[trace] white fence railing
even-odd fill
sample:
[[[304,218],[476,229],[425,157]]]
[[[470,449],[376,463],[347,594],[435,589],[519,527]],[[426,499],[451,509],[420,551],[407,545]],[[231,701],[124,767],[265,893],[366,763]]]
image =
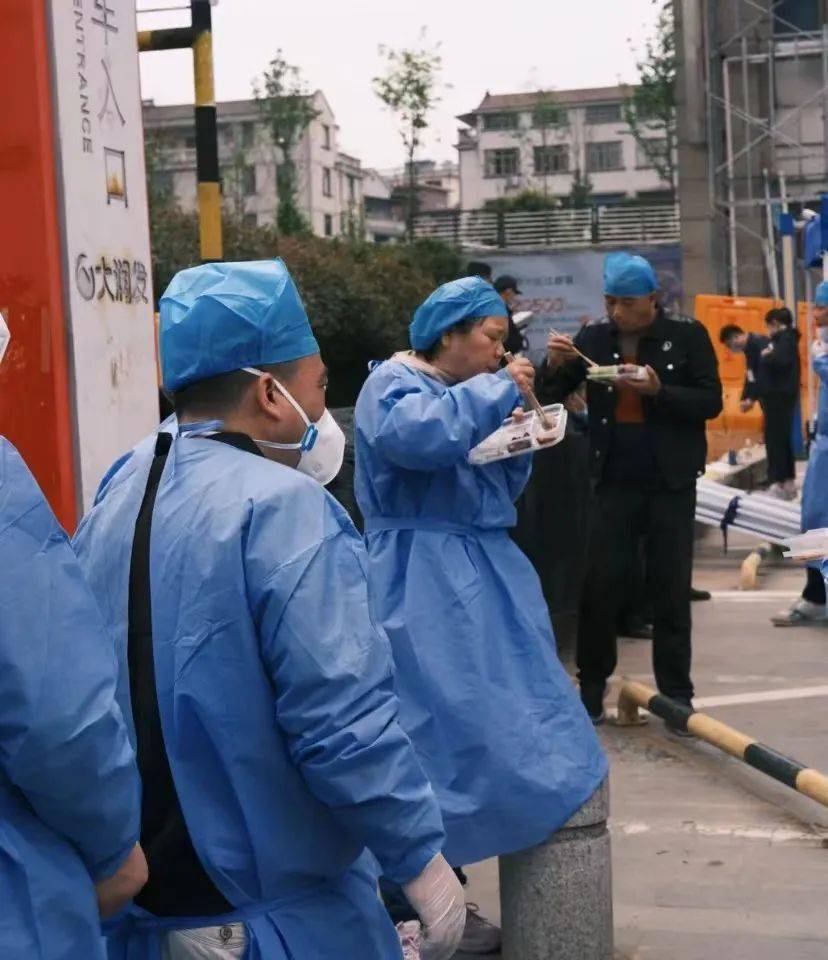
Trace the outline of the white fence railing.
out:
[[[498,247],[542,246],[583,247],[594,245],[619,245],[678,242],[680,235],[678,206],[664,204],[643,206],[628,205],[600,206],[567,210],[549,210],[533,212],[501,212],[482,210],[467,211],[457,210],[433,211],[419,215],[415,221],[415,236],[419,238],[436,238],[458,244]]]

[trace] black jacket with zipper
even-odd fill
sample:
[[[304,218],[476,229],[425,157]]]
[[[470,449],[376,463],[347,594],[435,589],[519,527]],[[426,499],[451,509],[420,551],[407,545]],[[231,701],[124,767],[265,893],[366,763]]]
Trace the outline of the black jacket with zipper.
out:
[[[700,323],[689,317],[670,314],[659,306],[655,320],[639,337],[637,363],[652,367],[663,385],[657,397],[643,397],[645,421],[649,429],[660,478],[667,488],[676,489],[690,485],[704,472],[706,461],[706,421],[717,416],[722,411],[722,390],[717,361],[708,333]],[[616,397],[615,387],[587,381],[591,473],[595,480],[601,481],[614,432]],[[561,402],[586,380],[587,364],[580,358],[553,369],[544,361],[538,373],[537,391],[543,403]],[[579,350],[600,365],[621,364],[618,327],[612,322],[606,321],[583,327],[574,340]]]

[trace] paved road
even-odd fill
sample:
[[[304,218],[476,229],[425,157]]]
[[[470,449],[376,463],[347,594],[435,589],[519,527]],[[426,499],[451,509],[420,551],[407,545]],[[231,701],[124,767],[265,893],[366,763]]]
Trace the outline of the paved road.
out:
[[[704,744],[670,738],[655,717],[646,727],[631,729],[604,727],[601,734],[612,763],[612,821],[616,939],[619,956],[630,960],[820,960],[828,959],[828,810],[749,769]],[[762,590],[749,594],[738,593],[738,567],[750,541],[731,538],[731,553],[723,557],[720,540],[712,534],[697,550],[695,584],[715,591],[714,601],[695,605],[695,679],[699,700],[713,699],[705,711],[803,762],[828,772],[828,627],[774,629],[768,617],[798,593],[803,573],[780,562],[762,574]],[[491,861],[472,868],[469,894],[493,920],[498,918],[496,863]],[[651,684],[649,643],[624,642],[619,672]]]

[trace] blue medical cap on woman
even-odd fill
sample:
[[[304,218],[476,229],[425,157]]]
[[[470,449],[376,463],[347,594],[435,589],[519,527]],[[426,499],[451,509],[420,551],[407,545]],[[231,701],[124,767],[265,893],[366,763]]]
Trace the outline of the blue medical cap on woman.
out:
[[[467,277],[441,285],[417,308],[409,328],[410,343],[414,350],[426,350],[433,346],[444,332],[466,319],[495,316],[508,316],[504,302],[492,285],[479,277]]]
[[[658,282],[654,271],[649,262],[642,257],[625,253],[613,253],[606,257],[604,263],[604,294],[620,297],[633,297],[646,296],[658,289]]]
[[[824,306],[828,306],[828,281],[823,281],[817,286],[815,294],[815,305],[823,307]]]
[[[159,344],[164,388],[173,392],[198,381],[244,368],[287,362],[320,353],[297,289],[283,261],[275,259],[263,261],[206,264],[181,271],[172,280],[160,301]]]

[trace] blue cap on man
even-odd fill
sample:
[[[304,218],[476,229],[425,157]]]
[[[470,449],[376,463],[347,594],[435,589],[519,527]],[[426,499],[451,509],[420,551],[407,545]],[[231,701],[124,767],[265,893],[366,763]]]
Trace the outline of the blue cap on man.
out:
[[[658,282],[651,264],[641,256],[620,252],[607,255],[604,262],[604,293],[611,296],[622,297],[635,297],[646,296],[658,290]]]
[[[164,389],[174,392],[201,380],[249,367],[287,362],[319,353],[319,349],[298,291],[283,261],[275,260],[206,264],[181,271],[174,277],[160,301],[159,342]]]
[[[444,332],[466,319],[494,316],[508,317],[504,301],[491,284],[477,276],[463,278],[446,283],[439,287],[417,308],[409,328],[409,337],[412,348],[416,350],[426,350],[433,346]]]
[[[828,306],[828,281],[822,281],[816,288],[814,304],[817,306],[824,307]]]

